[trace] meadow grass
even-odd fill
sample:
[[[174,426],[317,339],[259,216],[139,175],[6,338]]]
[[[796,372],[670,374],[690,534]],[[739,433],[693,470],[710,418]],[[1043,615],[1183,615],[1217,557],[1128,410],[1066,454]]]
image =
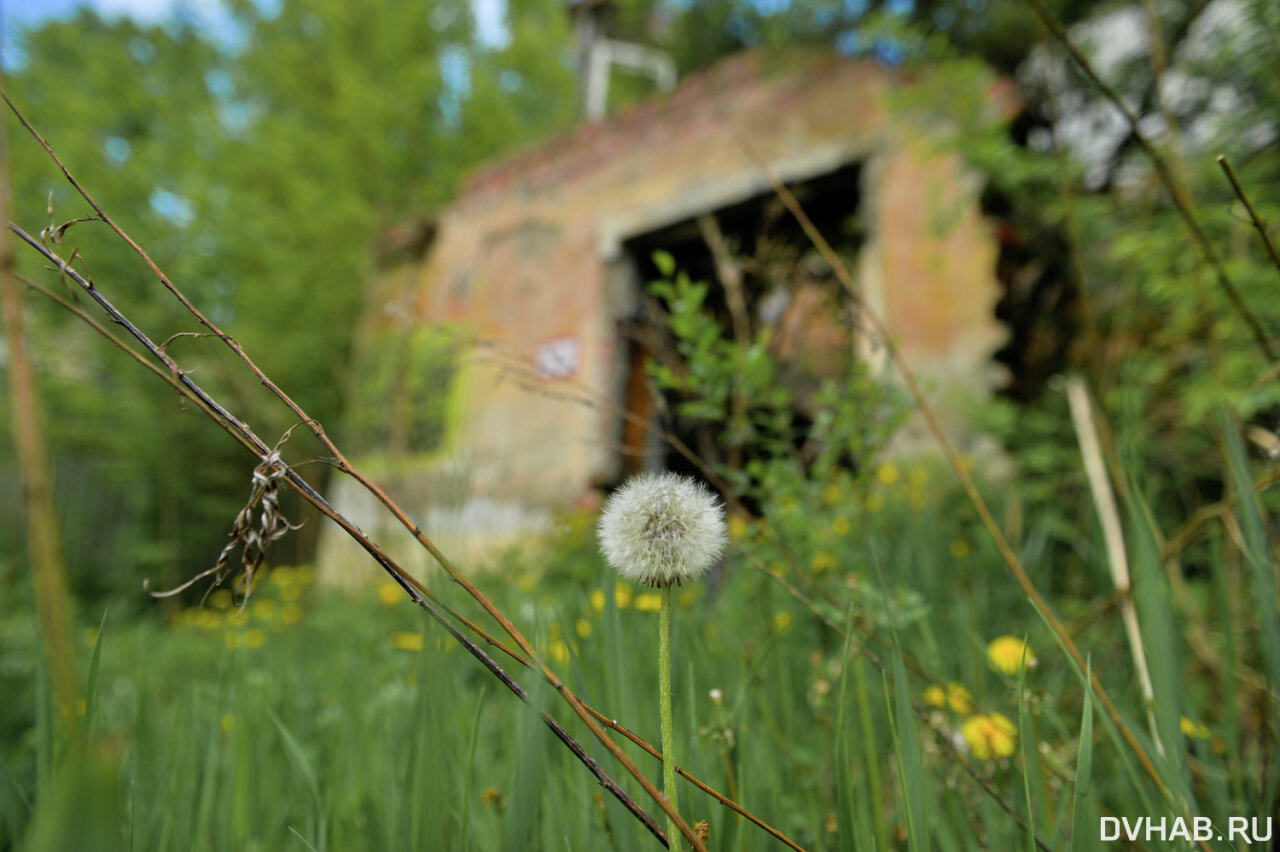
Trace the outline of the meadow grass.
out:
[[[1067,578],[1031,541],[1022,557],[1055,604],[1157,766],[1161,784],[1144,774],[1077,668],[1002,568],[965,506],[914,469],[882,473],[867,493],[829,494],[816,506],[782,503],[775,523],[733,524],[734,549],[708,582],[675,590],[673,673],[677,752],[691,771],[809,849],[1098,849],[1099,815],[1210,816],[1221,827],[1229,816],[1265,815],[1277,792],[1271,726],[1274,693],[1267,633],[1256,618],[1275,602],[1255,599],[1274,571],[1261,510],[1252,500],[1238,510],[1247,559],[1228,535],[1211,540],[1212,570],[1191,584],[1209,610],[1231,615],[1209,632],[1223,668],[1207,671],[1189,656],[1155,541],[1136,503],[1127,522],[1139,608],[1156,697],[1153,735],[1117,613],[1067,589],[1108,588],[1100,545]],[[0,797],[0,847],[43,849],[642,849],[656,842],[554,739],[539,720],[368,566],[369,593],[355,596],[315,588],[307,568],[275,567],[241,611],[220,591],[202,605],[83,630],[90,674],[83,714],[94,735],[91,748],[57,741],[47,679],[33,662],[19,700],[36,707],[34,726],[7,748]],[[619,581],[598,554],[591,515],[568,515],[547,543],[503,556],[483,581],[580,697],[650,741],[659,742],[654,645],[659,593]],[[750,824],[684,783],[681,816],[710,822],[709,850],[781,848]],[[505,659],[509,670],[594,753],[589,734],[531,674]],[[784,537],[793,512],[811,535],[761,571],[743,553],[766,553]],[[1025,667],[989,654],[989,642],[1002,635],[1037,665]],[[459,608],[468,600],[437,576],[428,582]],[[628,743],[627,752],[652,777],[661,772],[655,761]],[[1249,481],[1241,449],[1229,444],[1240,485]],[[637,783],[614,772],[623,787],[646,805]],[[806,607],[770,571],[804,591]],[[846,644],[824,619],[859,638]]]

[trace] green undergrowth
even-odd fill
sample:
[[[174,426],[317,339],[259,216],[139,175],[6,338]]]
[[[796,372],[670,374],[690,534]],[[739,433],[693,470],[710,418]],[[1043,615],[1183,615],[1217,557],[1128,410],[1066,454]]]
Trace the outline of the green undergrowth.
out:
[[[1101,815],[1209,817],[1223,828],[1230,816],[1265,815],[1277,791],[1268,713],[1274,713],[1274,644],[1257,616],[1274,617],[1274,576],[1260,511],[1251,501],[1238,513],[1248,559],[1227,538],[1209,536],[1210,569],[1184,582],[1213,619],[1195,656],[1137,503],[1128,516],[1137,602],[1156,698],[1151,728],[1097,545],[1072,582],[1056,576],[1032,534],[1022,555],[1036,583],[1047,589],[1093,588],[1090,599],[1063,591],[1053,602],[1162,781],[1152,780],[1052,634],[1012,581],[963,503],[929,484],[937,469],[883,464],[856,493],[831,490],[800,511],[809,537],[788,537],[785,504],[775,525],[731,523],[735,547],[722,570],[675,593],[673,671],[676,732],[688,769],[808,849],[1097,849]],[[0,848],[205,849],[642,849],[657,844],[558,742],[540,720],[408,601],[397,586],[370,573],[366,594],[354,596],[317,589],[307,568],[275,567],[241,611],[220,591],[198,605],[84,628],[85,659],[95,660],[82,717],[93,734],[88,747],[59,742],[28,616],[9,616],[3,662],[9,704],[0,799]],[[656,744],[657,593],[618,582],[597,554],[592,515],[568,515],[536,557],[510,552],[479,582],[583,700]],[[687,784],[680,791],[685,818],[710,821],[709,850],[774,849],[769,836]],[[492,653],[651,813],[657,810],[563,703],[511,659]],[[458,588],[435,575],[428,583],[454,606],[483,621]],[[658,762],[624,741],[624,748],[651,779],[661,776]],[[859,641],[849,647],[837,632],[851,629]],[[1229,459],[1247,465],[1234,442]]]

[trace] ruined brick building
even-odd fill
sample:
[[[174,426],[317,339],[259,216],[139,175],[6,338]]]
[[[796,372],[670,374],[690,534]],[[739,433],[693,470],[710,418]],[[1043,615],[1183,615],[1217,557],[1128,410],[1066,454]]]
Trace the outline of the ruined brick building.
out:
[[[780,58],[749,51],[686,80],[670,92],[483,169],[439,215],[389,232],[380,273],[370,285],[361,341],[367,395],[355,405],[372,413],[362,429],[364,462],[440,544],[462,563],[530,531],[544,529],[556,510],[583,500],[635,467],[664,465],[664,450],[618,411],[656,418],[660,404],[644,381],[644,339],[634,334],[655,248],[667,250],[696,277],[716,281],[712,244],[718,234],[740,254],[760,263],[771,252],[789,275],[757,275],[747,298],[754,323],[772,323],[781,357],[807,357],[819,367],[828,351],[878,358],[875,342],[859,338],[857,323],[830,306],[833,279],[776,200],[759,163],[786,182],[848,263],[868,303],[885,319],[908,362],[934,386],[941,412],[954,424],[963,420],[964,406],[991,394],[998,368],[992,357],[1007,335],[997,319],[996,241],[978,206],[981,182],[895,117],[886,97],[909,80],[872,62],[809,54]],[[337,480],[333,500],[377,538],[393,539],[369,501],[349,482]],[[333,535],[320,546],[322,572],[357,560]],[[416,549],[391,547],[413,566]]]

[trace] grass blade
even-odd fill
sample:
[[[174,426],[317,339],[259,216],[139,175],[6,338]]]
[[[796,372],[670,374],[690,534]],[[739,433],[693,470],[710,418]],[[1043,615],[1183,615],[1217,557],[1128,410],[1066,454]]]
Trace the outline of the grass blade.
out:
[[[1082,711],[1072,804],[1071,830],[1068,849],[1072,852],[1093,848],[1091,825],[1097,824],[1092,799],[1093,723],[1093,701],[1090,689],[1082,702]],[[1087,688],[1092,676],[1091,659],[1086,659],[1085,683]]]
[[[97,633],[89,668],[87,687],[85,695],[85,731],[91,735],[93,729],[95,698],[100,666],[100,660],[106,621],[108,612],[104,609]]]

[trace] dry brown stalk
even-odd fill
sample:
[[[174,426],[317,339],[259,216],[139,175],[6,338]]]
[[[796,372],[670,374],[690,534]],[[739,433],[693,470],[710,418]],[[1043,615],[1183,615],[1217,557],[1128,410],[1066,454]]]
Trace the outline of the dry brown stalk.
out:
[[[1233,169],[1224,154],[1217,157],[1217,161],[1226,175],[1237,197],[1243,205],[1248,213],[1252,222],[1278,271],[1280,271],[1280,255],[1271,237],[1267,226],[1255,209],[1238,180]]]
[[[42,407],[24,337],[21,294],[14,272],[12,247],[7,233],[0,230],[0,312],[3,316],[16,457],[24,511],[28,551],[41,636],[60,722],[74,738],[79,732],[78,702],[81,697],[76,669],[75,644],[71,636],[71,616],[46,445],[43,440]],[[0,221],[8,215],[8,182],[5,170],[7,138],[0,126]]]

